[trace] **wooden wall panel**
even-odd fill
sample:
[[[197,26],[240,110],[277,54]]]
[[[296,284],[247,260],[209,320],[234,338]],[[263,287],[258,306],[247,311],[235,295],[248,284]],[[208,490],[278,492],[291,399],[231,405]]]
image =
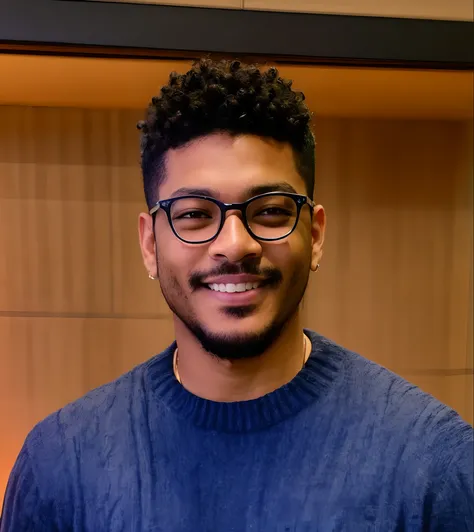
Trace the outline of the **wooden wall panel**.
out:
[[[0,224],[4,227],[9,227],[10,231],[0,231],[0,247],[3,257],[0,263],[0,283],[2,287],[0,294],[0,306],[2,311],[27,312],[80,312],[109,312],[111,307],[111,288],[108,276],[111,268],[108,237],[110,218],[107,206],[75,201],[9,200],[1,199],[0,204]]]
[[[326,206],[328,217],[327,238],[320,271],[313,276],[304,309],[308,325],[394,370],[406,373],[432,370],[443,371],[467,367],[469,328],[469,310],[472,300],[469,285],[472,268],[472,146],[468,141],[466,124],[457,122],[387,121],[321,119],[316,121],[317,161],[316,201]]]
[[[138,241],[138,213],[147,211],[139,163],[139,138],[136,128],[137,121],[142,117],[140,113],[132,111],[121,112],[111,111],[111,134],[112,214],[112,251],[113,273],[113,311],[120,314],[149,315],[169,316],[170,312],[160,292],[158,283],[154,283],[149,279],[143,264]],[[124,280],[134,280],[131,282],[124,282]]]
[[[101,111],[69,110],[0,106],[0,287],[0,311],[31,312],[93,312],[107,312],[111,311],[110,197],[109,162],[103,134],[108,115]]]
[[[359,15],[390,17],[437,19],[453,20],[473,20],[473,4],[471,0],[414,0],[386,0],[382,2],[374,0],[244,0],[244,9],[251,9],[334,14]]]
[[[474,268],[473,260],[474,252],[474,238],[472,232],[472,224],[470,227],[471,235],[470,258],[471,262],[470,267],[470,276],[468,288],[469,310],[468,308],[467,325],[466,360],[465,367],[474,370],[474,351],[473,347],[474,337]],[[474,196],[474,119],[465,122],[465,141],[469,149],[469,157],[465,164],[468,166],[467,172],[468,180],[468,184],[466,196],[470,199],[471,207],[466,214],[467,219],[471,221],[474,219],[474,210],[472,204]],[[473,382],[474,376],[471,374]]]

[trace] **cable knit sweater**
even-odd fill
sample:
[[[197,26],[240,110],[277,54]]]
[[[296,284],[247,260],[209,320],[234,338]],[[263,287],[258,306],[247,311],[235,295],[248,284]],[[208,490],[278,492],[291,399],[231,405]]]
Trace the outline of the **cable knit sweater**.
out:
[[[176,381],[172,368],[173,346],[115,381],[93,391],[40,422],[27,437],[10,477],[0,527],[1,532],[45,531],[104,532],[176,532],[443,531],[474,531],[473,452],[473,429],[452,410],[394,374],[308,330],[313,350],[305,366],[290,383],[263,397],[245,402],[217,403],[194,396]]]

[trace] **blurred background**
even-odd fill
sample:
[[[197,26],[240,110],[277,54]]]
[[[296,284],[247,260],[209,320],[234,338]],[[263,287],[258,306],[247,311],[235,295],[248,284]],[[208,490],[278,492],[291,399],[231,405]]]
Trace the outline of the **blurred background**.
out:
[[[162,350],[174,339],[171,316],[157,284],[150,282],[141,260],[137,235],[137,215],[146,208],[141,183],[137,121],[143,117],[145,107],[173,70],[183,72],[191,66],[190,59],[84,57],[22,53],[0,53],[0,417],[3,426],[0,441],[0,503],[12,465],[28,432],[42,418],[91,389],[113,379]],[[473,70],[322,65],[259,57],[257,63],[277,66],[283,76],[294,80],[293,86],[304,92],[314,116],[317,158],[315,200],[325,206],[328,216],[328,230],[320,272],[312,277],[304,302],[305,325],[400,374],[458,411],[468,422],[473,423],[473,123]],[[371,11],[361,12],[363,2],[345,2],[349,14],[472,20],[471,2],[418,2],[364,2]],[[291,2],[248,0],[245,8],[286,10]],[[328,12],[323,2],[292,2],[291,10]],[[216,2],[223,7],[241,7],[241,0]]]

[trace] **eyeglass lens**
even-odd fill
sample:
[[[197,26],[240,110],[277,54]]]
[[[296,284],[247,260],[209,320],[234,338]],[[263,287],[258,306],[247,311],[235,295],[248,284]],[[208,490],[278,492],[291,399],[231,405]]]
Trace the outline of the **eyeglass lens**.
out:
[[[296,223],[298,208],[294,199],[284,195],[269,195],[257,197],[247,205],[245,215],[250,229],[257,238],[270,239],[279,239],[292,231]],[[197,242],[209,240],[215,237],[221,224],[221,210],[217,204],[204,198],[180,198],[172,204],[170,212],[171,219],[174,229],[180,238],[189,242]]]

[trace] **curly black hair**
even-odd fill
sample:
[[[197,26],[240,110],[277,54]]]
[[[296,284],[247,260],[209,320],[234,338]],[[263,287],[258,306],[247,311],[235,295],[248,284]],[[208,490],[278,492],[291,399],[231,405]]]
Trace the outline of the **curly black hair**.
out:
[[[235,135],[251,134],[289,143],[293,149],[296,166],[306,185],[308,195],[312,197],[314,185],[315,159],[315,142],[310,127],[311,114],[304,101],[304,94],[291,89],[292,82],[281,78],[277,69],[272,67],[263,72],[256,65],[245,65],[235,60],[213,61],[207,58],[195,62],[190,70],[184,74],[170,73],[168,84],[162,87],[159,95],[152,98],[145,120],[139,122],[138,127],[141,131],[141,163],[145,196],[149,209],[155,204],[158,198],[158,188],[165,176],[164,160],[167,150],[182,146],[197,138],[219,131]]]

